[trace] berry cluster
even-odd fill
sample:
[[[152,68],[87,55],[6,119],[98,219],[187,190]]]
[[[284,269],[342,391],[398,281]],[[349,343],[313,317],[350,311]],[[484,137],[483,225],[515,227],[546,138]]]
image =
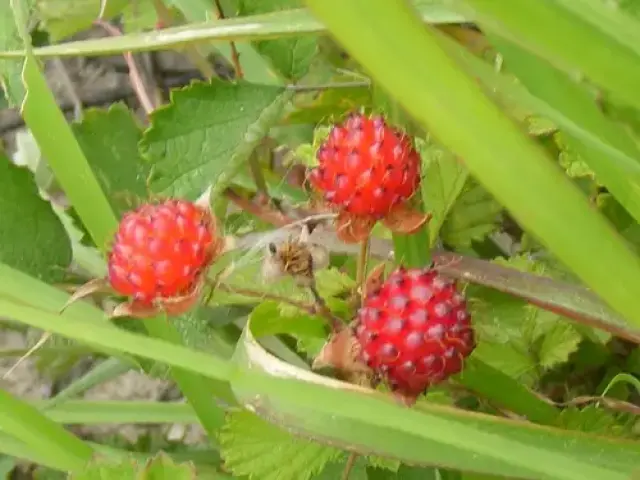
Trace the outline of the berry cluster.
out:
[[[130,297],[135,304],[141,307],[151,308],[157,305],[165,305],[174,299],[191,295],[198,284],[206,267],[211,263],[218,249],[215,234],[215,224],[209,210],[184,200],[171,199],[158,204],[146,204],[135,210],[125,214],[120,223],[108,258],[108,279],[112,288],[121,295]]]
[[[341,124],[333,126],[327,138],[319,148],[317,154],[318,166],[309,173],[309,183],[322,194],[326,205],[339,212],[336,228],[338,234],[344,241],[351,242],[361,241],[368,236],[376,221],[380,220],[388,227],[397,233],[413,233],[427,221],[429,217],[408,207],[408,202],[419,186],[420,178],[420,156],[413,146],[410,137],[390,126],[379,116],[370,117],[360,114],[352,114]]]
[[[457,291],[455,282],[442,276],[432,269],[407,269],[399,268],[379,288],[368,295],[358,313],[354,324],[355,334],[360,347],[361,360],[370,368],[386,380],[392,390],[408,398],[415,397],[431,386],[461,371],[464,359],[475,349],[474,335],[463,295]]]

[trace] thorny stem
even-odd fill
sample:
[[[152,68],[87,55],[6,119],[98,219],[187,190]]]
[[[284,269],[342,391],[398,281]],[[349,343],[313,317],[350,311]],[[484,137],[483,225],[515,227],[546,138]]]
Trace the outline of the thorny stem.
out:
[[[341,480],[348,480],[351,472],[355,464],[356,459],[357,461],[358,454],[354,452],[351,452],[347,460],[346,464],[341,477]]]
[[[155,108],[155,107],[145,87],[142,76],[131,52],[124,52],[123,55],[129,69],[129,75],[132,87],[142,106],[147,115],[151,113]],[[102,28],[112,36],[118,36],[122,35],[119,29],[109,23],[102,20],[96,20],[94,23]]]
[[[236,75],[236,79],[242,79],[244,76],[243,70],[240,62],[240,58],[235,42],[230,42],[232,60]],[[223,10],[219,0],[214,0],[216,6],[218,19],[221,20],[225,18]]]
[[[193,44],[189,44],[184,47],[184,51],[194,65],[207,80],[217,76],[215,71],[205,56],[201,54],[197,47]],[[153,0],[153,4],[158,18],[165,27],[169,27],[173,22],[171,13],[162,0]]]

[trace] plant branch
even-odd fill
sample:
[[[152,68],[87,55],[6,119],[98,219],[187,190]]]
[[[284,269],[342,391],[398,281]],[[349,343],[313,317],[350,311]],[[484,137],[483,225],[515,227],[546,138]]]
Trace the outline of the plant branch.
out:
[[[231,189],[227,189],[225,192],[225,196],[238,207],[247,212],[266,222],[276,226],[283,227],[293,222],[294,221],[281,212],[270,207],[268,203],[263,205],[259,205],[252,201],[243,197]]]
[[[353,468],[358,457],[358,454],[354,452],[351,452],[346,462],[341,478],[341,480],[348,480],[351,472]]]
[[[131,52],[125,52],[123,55],[128,66],[130,80],[135,93],[147,115],[149,115],[155,108],[155,107],[146,88],[140,71]],[[96,20],[94,23],[102,28],[112,36],[118,36],[122,35],[121,31],[116,27],[102,20]]]
[[[232,61],[235,71],[236,75],[236,79],[241,79],[245,76],[240,62],[240,57],[235,42],[231,41],[230,44]],[[225,16],[221,5],[220,0],[214,0],[217,11],[217,16],[219,20],[224,20]]]

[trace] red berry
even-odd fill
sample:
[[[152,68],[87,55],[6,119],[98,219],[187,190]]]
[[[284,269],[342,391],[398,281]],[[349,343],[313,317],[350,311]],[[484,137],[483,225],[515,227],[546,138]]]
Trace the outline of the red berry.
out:
[[[213,217],[207,209],[187,201],[171,199],[157,204],[146,204],[124,215],[121,221],[109,256],[108,267],[108,279],[112,288],[122,295],[132,297],[137,304],[150,306],[157,302],[189,294],[196,287],[203,271],[212,261],[218,246]]]
[[[430,386],[438,383],[462,370],[464,360],[475,349],[475,338],[463,295],[457,291],[455,282],[447,279],[430,269],[407,269],[399,268],[377,290],[368,295],[358,313],[355,325],[356,336],[361,348],[362,361],[387,381],[393,391],[408,397],[416,397]]]
[[[387,125],[382,117],[367,117],[363,115],[352,115],[343,124],[334,126],[329,134],[327,139],[317,152],[319,166],[310,173],[310,183],[317,189],[323,192],[325,201],[354,215],[364,215],[382,218],[395,206],[409,198],[415,191],[419,184],[420,158],[409,137]]]

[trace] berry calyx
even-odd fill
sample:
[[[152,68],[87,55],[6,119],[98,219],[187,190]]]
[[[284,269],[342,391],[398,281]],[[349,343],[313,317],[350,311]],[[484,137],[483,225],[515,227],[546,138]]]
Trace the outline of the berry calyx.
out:
[[[309,173],[309,183],[322,194],[326,205],[339,212],[337,232],[344,241],[360,241],[368,236],[376,221],[380,220],[399,233],[412,233],[428,220],[428,216],[407,208],[406,203],[418,188],[420,181],[420,156],[413,146],[411,138],[385,122],[383,117],[352,114],[343,123],[333,126],[327,138],[317,151],[318,166]]]
[[[409,137],[388,125],[381,116],[368,117],[364,115],[357,114],[351,116],[343,123],[332,128],[326,140],[320,147],[317,153],[319,165],[310,173],[310,181],[314,187],[323,192],[325,201],[352,214],[382,218],[396,205],[412,196],[419,184],[419,174],[420,158]]]
[[[367,295],[354,323],[355,336],[361,348],[361,361],[383,378],[394,392],[411,403],[431,386],[439,383],[462,370],[464,359],[470,355],[475,347],[475,338],[464,296],[457,291],[455,282],[444,277],[432,269],[409,269],[399,268],[376,290]]]
[[[131,299],[127,307],[119,313],[145,316],[163,310],[171,314],[182,313],[190,308],[197,299],[206,269],[221,251],[222,243],[217,236],[215,221],[209,209],[184,200],[170,199],[159,203],[147,204],[125,214],[119,224],[108,259],[108,284],[116,292]]]

